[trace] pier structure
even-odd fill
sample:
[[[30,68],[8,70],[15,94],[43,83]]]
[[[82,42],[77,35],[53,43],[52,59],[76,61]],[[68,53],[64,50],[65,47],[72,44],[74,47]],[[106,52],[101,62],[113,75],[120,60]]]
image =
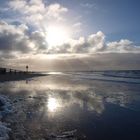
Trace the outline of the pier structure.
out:
[[[0,74],[14,74],[23,73],[27,73],[29,71],[24,71],[15,69],[7,68],[0,68]]]

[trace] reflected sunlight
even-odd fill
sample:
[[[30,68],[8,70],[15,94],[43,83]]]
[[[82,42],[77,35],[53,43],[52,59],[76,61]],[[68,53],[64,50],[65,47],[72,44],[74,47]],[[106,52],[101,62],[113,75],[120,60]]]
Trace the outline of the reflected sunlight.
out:
[[[58,107],[58,103],[56,99],[54,98],[50,98],[49,97],[47,106],[49,111],[52,112],[56,111],[56,110]]]

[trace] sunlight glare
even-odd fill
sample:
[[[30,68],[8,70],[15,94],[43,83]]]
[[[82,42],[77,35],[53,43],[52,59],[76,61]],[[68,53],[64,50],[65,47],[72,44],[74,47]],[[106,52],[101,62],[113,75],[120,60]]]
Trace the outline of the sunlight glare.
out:
[[[69,32],[67,28],[66,27],[56,26],[49,26],[47,30],[46,40],[47,40],[49,47],[60,45],[64,43],[68,40],[69,36]]]
[[[53,112],[57,109],[58,105],[58,104],[55,98],[49,98],[48,101],[48,103],[47,107],[48,105],[48,110],[51,112]]]

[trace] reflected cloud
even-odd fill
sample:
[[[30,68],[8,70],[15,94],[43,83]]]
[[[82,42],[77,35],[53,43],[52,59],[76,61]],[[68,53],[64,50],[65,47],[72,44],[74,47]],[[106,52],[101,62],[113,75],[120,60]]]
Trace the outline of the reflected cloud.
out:
[[[65,114],[68,110],[75,108],[79,108],[82,113],[82,111],[93,112],[98,114],[102,114],[106,109],[105,105],[109,103],[118,105],[119,106],[127,108],[135,109],[136,107],[135,105],[131,106],[129,105],[133,102],[135,102],[140,99],[139,98],[139,87],[138,85],[128,86],[127,84],[111,83],[110,87],[110,83],[104,82],[100,82],[75,80],[74,78],[67,77],[67,76],[52,75],[47,77],[35,78],[26,84],[26,81],[9,82],[2,84],[0,84],[0,93],[6,95],[11,96],[16,98],[19,97],[23,97],[25,100],[25,104],[40,104],[43,106],[39,106],[38,109],[42,107],[43,107],[43,112],[45,112],[45,114],[53,114],[53,116],[60,114]],[[131,94],[133,93],[135,88],[135,93]]]
[[[0,83],[0,94],[3,95],[8,96],[12,105],[12,107],[15,113],[11,114],[8,119],[13,122],[14,122],[13,129],[15,131],[15,135],[22,135],[21,131],[25,128],[25,130],[29,131],[35,130],[34,135],[39,136],[43,131],[46,137],[46,133],[50,134],[50,132],[57,132],[60,130],[64,130],[70,127],[73,129],[77,123],[77,126],[81,125],[86,122],[88,126],[95,121],[96,123],[97,118],[100,118],[109,111],[112,112],[114,105],[118,109],[124,109],[139,110],[139,105],[137,105],[140,99],[139,93],[140,89],[139,85],[133,84],[133,86],[131,85],[119,83],[101,82],[89,80],[76,80],[72,77],[67,76],[65,75],[62,79],[62,75],[53,75],[46,77],[35,78],[31,80],[26,85],[26,81],[8,82]],[[23,125],[23,129],[21,126],[21,121]],[[112,109],[110,111],[110,106]],[[67,125],[70,124],[70,126]]]

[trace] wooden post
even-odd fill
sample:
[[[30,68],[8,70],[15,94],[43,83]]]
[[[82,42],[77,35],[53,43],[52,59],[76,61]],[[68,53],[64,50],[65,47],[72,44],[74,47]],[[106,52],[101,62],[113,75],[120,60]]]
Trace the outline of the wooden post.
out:
[[[28,72],[28,68],[29,68],[27,64],[26,68],[26,72]]]

